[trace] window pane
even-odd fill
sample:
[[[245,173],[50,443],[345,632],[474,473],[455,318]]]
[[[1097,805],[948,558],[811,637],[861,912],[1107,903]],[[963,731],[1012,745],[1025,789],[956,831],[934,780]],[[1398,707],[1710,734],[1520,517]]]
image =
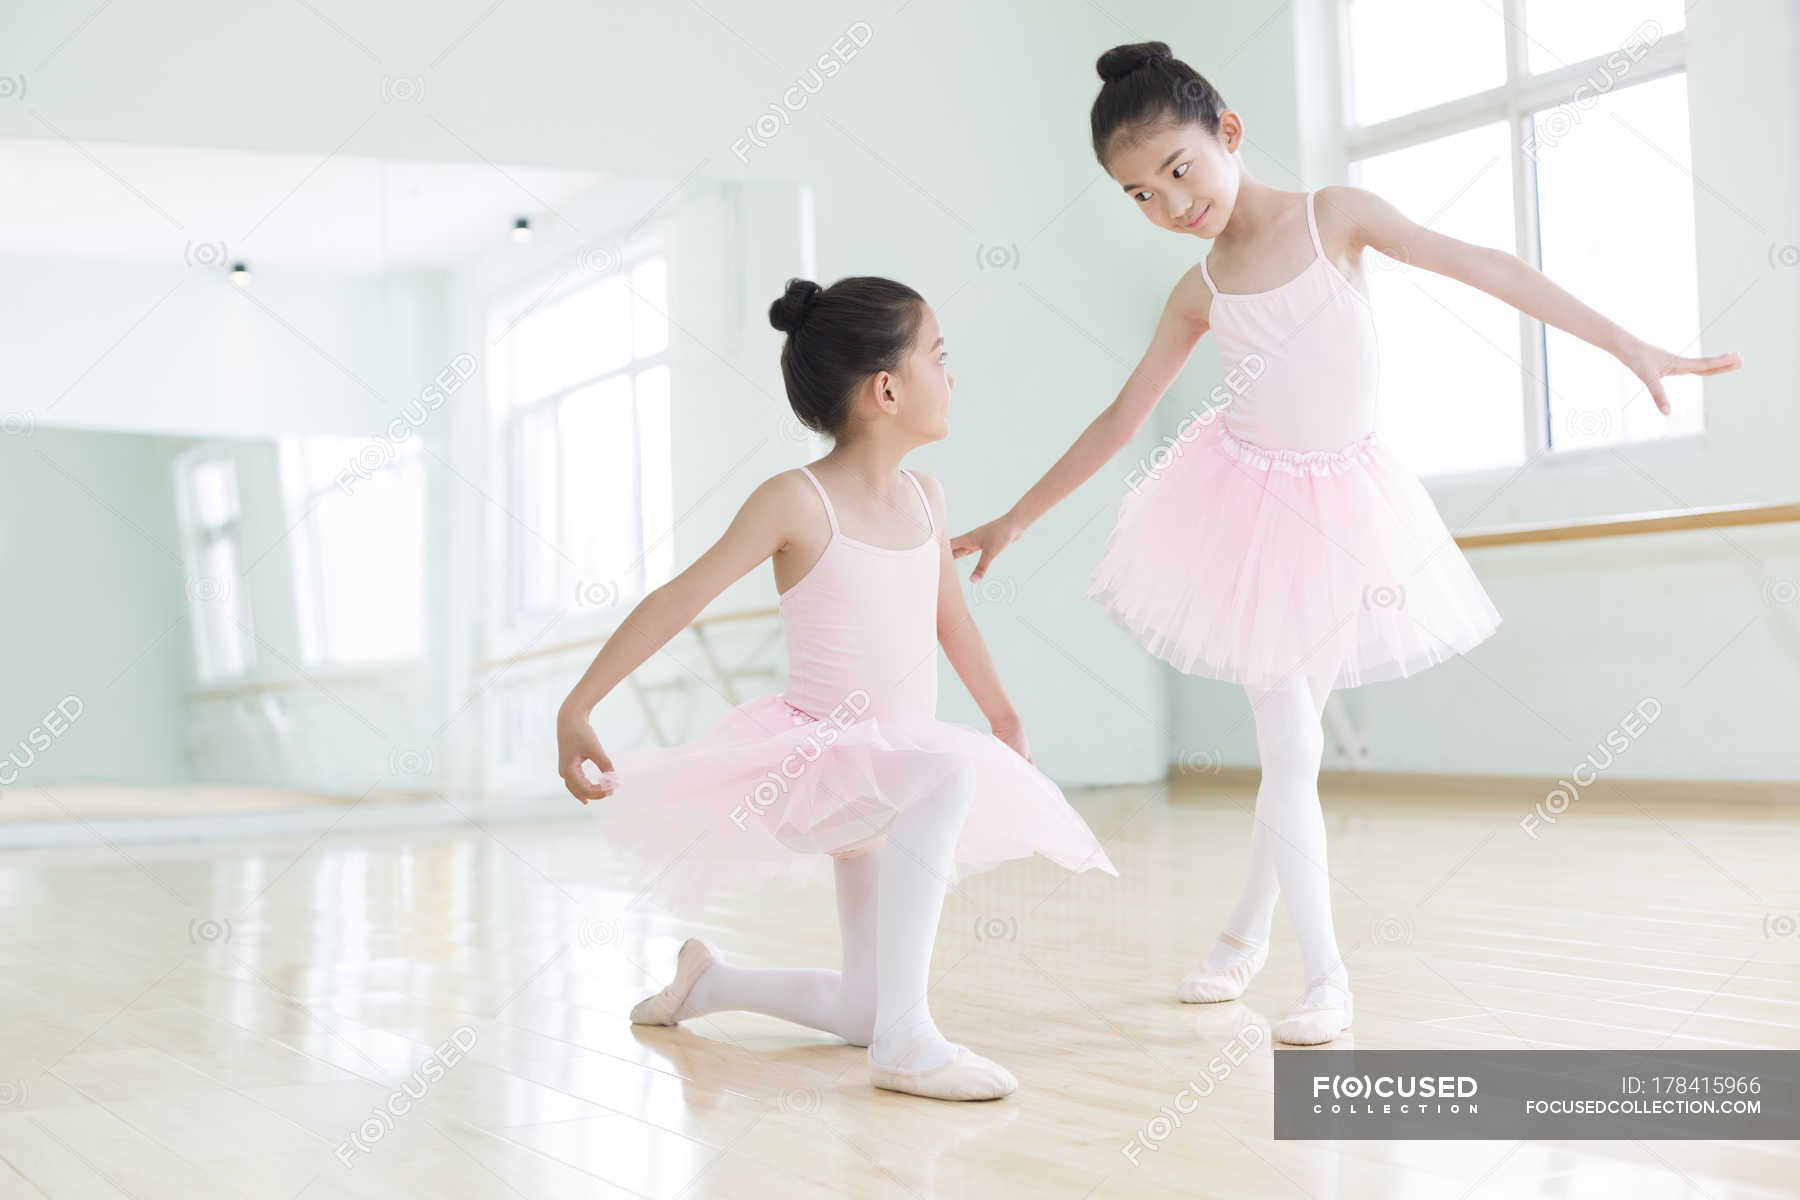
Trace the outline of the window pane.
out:
[[[555,452],[554,410],[542,408],[520,417],[513,429],[512,478],[513,512],[504,532],[513,547],[515,609],[530,611],[546,609],[558,602],[556,594],[560,559],[555,548],[557,536],[557,458]]]
[[[325,639],[317,606],[313,601],[319,594],[315,549],[311,536],[301,529],[303,516],[311,510],[315,498],[307,477],[311,438],[283,437],[277,443],[277,460],[286,520],[296,527],[285,539],[290,552],[298,643],[302,660],[307,663],[320,663],[326,660]]]
[[[542,304],[520,320],[507,340],[513,341],[515,403],[528,403],[625,365],[631,356],[629,295],[622,277],[614,276],[582,288],[562,298]]]
[[[563,400],[559,435],[564,502],[569,531],[562,548],[577,563],[574,569],[582,597],[606,597],[602,602],[616,602],[636,593],[640,567],[640,518],[637,503],[636,436],[630,377],[619,376],[572,393]],[[560,598],[565,607],[579,602],[576,593]]]
[[[326,660],[342,664],[417,656],[423,649],[424,528],[423,513],[424,474],[416,453],[361,480],[351,493],[335,488],[322,491],[309,522],[318,545],[320,602],[325,633]]]
[[[297,440],[304,473],[298,483],[306,495],[334,486],[346,470],[366,469],[380,463],[384,455],[378,456],[369,451],[372,442],[365,439],[329,437],[308,437]],[[352,476],[351,491],[361,483],[361,473]]]
[[[1587,59],[1623,52],[1623,57],[1608,62],[1622,73],[1628,73],[1628,64],[1641,54],[1643,48],[1665,35],[1684,28],[1685,12],[1682,0],[1528,0],[1526,15],[1529,71],[1537,73]]]
[[[1534,117],[1543,271],[1563,287],[1640,337],[1676,353],[1700,354],[1694,208],[1685,75],[1675,75],[1613,93],[1578,113],[1563,107]],[[1685,376],[1665,380],[1672,416],[1660,416],[1642,383],[1610,355],[1559,330],[1546,327],[1552,446],[1560,449],[1620,443],[1697,432],[1702,428],[1700,378]]]
[[[658,353],[666,348],[668,339],[666,280],[666,263],[661,259],[651,259],[633,270],[631,280],[632,301],[633,355],[639,358]]]
[[[1347,13],[1353,122],[1369,124],[1501,85],[1505,80],[1505,38],[1499,0],[1437,0],[1428,4],[1413,0],[1350,0]]]
[[[646,547],[644,573],[646,587],[658,586],[672,577],[674,569],[672,457],[669,368],[660,366],[642,372],[636,378],[636,400],[639,425],[640,499],[643,515],[643,535]]]
[[[223,456],[215,458],[189,459],[177,467],[176,481],[184,496],[182,512],[190,622],[197,678],[205,683],[242,675],[255,661],[255,642],[250,630],[251,614],[246,592],[247,581],[241,576],[237,524],[240,513],[236,460]]]
[[[242,675],[254,661],[254,641],[249,628],[249,613],[242,590],[248,585],[239,573],[237,546],[232,536],[215,538],[200,549],[197,578],[190,591],[201,678],[214,681]]]
[[[1519,363],[1519,319],[1514,309],[1479,291],[1439,275],[1401,265],[1372,250],[1364,258],[1380,339],[1380,429],[1383,440],[1417,473],[1430,474],[1506,466],[1524,461],[1523,371]],[[1508,125],[1497,123],[1353,164],[1354,182],[1382,196],[1416,222],[1467,242],[1515,250]]]
[[[588,379],[623,367],[631,359],[631,298],[624,277],[615,275],[583,288],[564,302],[567,309],[565,335],[583,349],[582,367],[578,379]]]
[[[216,528],[237,519],[239,511],[235,464],[230,459],[213,459],[195,463],[189,474],[193,518],[200,529]]]

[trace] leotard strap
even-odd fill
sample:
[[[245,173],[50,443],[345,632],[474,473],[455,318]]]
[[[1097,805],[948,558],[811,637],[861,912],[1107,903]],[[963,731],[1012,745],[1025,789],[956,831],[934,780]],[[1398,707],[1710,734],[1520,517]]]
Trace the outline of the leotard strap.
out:
[[[803,465],[799,468],[812,484],[819,495],[826,513],[830,530],[834,538],[839,532],[834,509],[825,490],[810,469]]]
[[[1312,242],[1319,258],[1323,259],[1327,258],[1320,238],[1316,221],[1314,198],[1316,191],[1309,191],[1306,196],[1306,207],[1309,230]]]
[[[928,531],[935,534],[935,530],[931,512],[931,505],[921,485],[914,474],[909,470],[902,469],[902,473],[910,480],[918,493],[925,512]]]

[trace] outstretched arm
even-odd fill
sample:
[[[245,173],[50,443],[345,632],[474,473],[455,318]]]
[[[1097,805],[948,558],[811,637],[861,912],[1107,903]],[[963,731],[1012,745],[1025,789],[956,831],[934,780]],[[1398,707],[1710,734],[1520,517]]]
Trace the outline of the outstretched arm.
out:
[[[643,597],[609,637],[558,711],[559,772],[570,793],[584,803],[610,794],[609,789],[586,778],[582,764],[591,761],[603,772],[613,768],[588,720],[593,709],[620,682],[684,628],[727,587],[777,551],[786,539],[784,491],[792,483],[778,476],[763,483],[750,495],[722,537],[683,572]]]
[[[1197,269],[1189,271],[1175,287],[1160,319],[1148,349],[1114,401],[1095,418],[1059,460],[1004,516],[953,539],[951,546],[954,557],[981,552],[971,580],[981,580],[993,558],[1024,532],[1025,528],[1066,497],[1129,443],[1181,370],[1205,329],[1210,294]]]
[[[1359,188],[1336,186],[1319,190],[1318,205],[1348,221],[1351,252],[1367,245],[1392,258],[1461,281],[1613,355],[1644,382],[1659,410],[1666,415],[1671,410],[1660,379],[1674,374],[1715,374],[1741,367],[1741,358],[1735,353],[1686,358],[1646,343],[1585,304],[1514,254],[1493,248],[1474,245],[1418,225],[1375,194]]]
[[[937,634],[948,660],[988,720],[994,735],[1029,761],[1031,756],[1020,720],[1004,690],[987,647],[969,611],[948,545],[940,533],[942,548],[937,609]],[[915,472],[929,496],[935,527],[941,531],[946,528],[946,503],[941,485],[935,478]]]

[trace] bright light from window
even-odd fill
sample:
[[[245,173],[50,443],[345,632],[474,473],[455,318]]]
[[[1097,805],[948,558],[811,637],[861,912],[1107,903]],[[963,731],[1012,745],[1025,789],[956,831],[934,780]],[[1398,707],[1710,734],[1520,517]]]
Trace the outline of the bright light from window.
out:
[[[1677,353],[1700,354],[1693,186],[1691,179],[1686,78],[1677,74],[1617,92],[1576,113],[1566,109],[1538,115],[1536,149],[1543,270],[1560,285],[1642,338]],[[1673,412],[1666,419],[1656,409],[1643,384],[1610,355],[1553,327],[1546,327],[1551,445],[1558,450],[1697,433],[1702,427],[1700,378],[1686,375],[1664,381]]]
[[[1348,33],[1354,69],[1351,73],[1353,121],[1370,124],[1502,85],[1505,79],[1504,31],[1500,0],[1348,0]]]
[[[179,460],[175,470],[178,504],[189,573],[187,588],[197,678],[207,683],[243,675],[255,661],[255,644],[251,629],[251,612],[241,571],[239,520],[241,513],[236,461],[226,453],[192,455]]]
[[[658,360],[669,345],[667,264],[663,258],[649,258],[614,276],[594,282],[527,313],[506,338],[512,370],[506,378],[507,450],[514,520],[506,530],[512,564],[511,609],[513,615],[628,602],[672,573],[673,547],[666,535],[673,519],[668,367]]]
[[[668,580],[674,575],[673,505],[671,472],[672,454],[670,399],[670,374],[668,366],[654,366],[639,373],[635,378],[642,473],[640,501],[645,541],[644,574],[646,587],[655,587]]]
[[[1633,44],[1642,44],[1685,27],[1685,12],[1682,0],[1527,0],[1525,32],[1528,46],[1528,69],[1535,74],[1591,58],[1602,57]]]
[[[363,440],[344,438],[285,439],[280,459],[294,528],[290,534],[296,575],[296,599],[304,658],[313,664],[346,665],[418,657],[424,649],[425,521],[425,475],[416,438],[401,444],[393,460],[371,472],[346,474],[368,447]]]
[[[1567,291],[1636,335],[1675,353],[1700,354],[1694,178],[1691,174],[1683,0],[1339,0],[1353,110],[1347,136],[1351,178],[1422,223],[1464,241],[1517,252]],[[1382,341],[1382,428],[1384,437],[1421,475],[1507,467],[1542,452],[1609,446],[1695,433],[1703,428],[1703,381],[1693,376],[1664,381],[1674,412],[1662,418],[1643,384],[1606,353],[1462,284],[1421,271],[1385,270],[1373,254],[1368,260]],[[1521,346],[1521,331],[1543,340]],[[1508,59],[1508,35],[1521,41]]]
[[[1416,473],[1445,473],[1511,465],[1522,461],[1525,453],[1518,317],[1510,306],[1452,279],[1394,262],[1372,250],[1364,255],[1380,340],[1380,414],[1377,421],[1383,441]],[[1514,250],[1508,126],[1501,122],[1353,164],[1355,183],[1381,196],[1414,221],[1462,241]]]
[[[652,259],[636,268],[631,277],[632,307],[633,357],[643,358],[662,352],[668,345],[667,296],[667,269],[664,259]]]

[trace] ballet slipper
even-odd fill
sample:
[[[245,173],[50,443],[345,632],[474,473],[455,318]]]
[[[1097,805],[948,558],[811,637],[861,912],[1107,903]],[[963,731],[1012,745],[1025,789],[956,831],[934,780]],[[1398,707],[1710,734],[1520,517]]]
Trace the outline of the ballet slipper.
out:
[[[923,1070],[884,1066],[876,1062],[871,1051],[869,1062],[870,1081],[877,1088],[937,1099],[956,1101],[976,1101],[998,1099],[1017,1089],[1017,1079],[1003,1067],[959,1044],[951,1044],[951,1059],[936,1067]],[[916,1040],[900,1058],[903,1063],[924,1045],[937,1040],[936,1035],[926,1035]]]
[[[1178,984],[1177,996],[1184,1003],[1211,1003],[1234,1000],[1242,996],[1251,980],[1267,961],[1270,943],[1266,940],[1256,944],[1249,957],[1240,960],[1224,970],[1214,970],[1201,965],[1188,972]],[[1250,943],[1228,934],[1221,934],[1221,939],[1248,947]]]
[[[678,1023],[684,1017],[682,1010],[692,989],[705,970],[721,957],[714,946],[702,939],[690,938],[679,949],[675,977],[664,989],[640,1002],[631,1010],[630,1019],[635,1024],[671,1026]]]
[[[1308,987],[1308,993],[1319,986],[1331,989],[1338,995],[1320,1002],[1299,1005],[1273,1026],[1271,1034],[1276,1041],[1298,1045],[1310,1045],[1330,1042],[1352,1024],[1353,996],[1346,986],[1327,979],[1320,979]]]

